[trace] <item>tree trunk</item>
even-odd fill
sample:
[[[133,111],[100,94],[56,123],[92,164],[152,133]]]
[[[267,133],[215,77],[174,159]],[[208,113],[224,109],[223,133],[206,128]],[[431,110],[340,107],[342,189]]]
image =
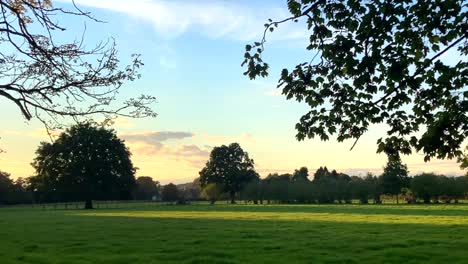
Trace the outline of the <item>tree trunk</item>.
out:
[[[92,199],[91,201],[91,199],[87,199],[85,202],[85,206],[84,209],[93,209]]]
[[[396,199],[398,205],[399,203],[399,199],[398,194],[396,194]]]
[[[230,193],[231,203],[231,204],[235,204],[235,194],[236,193],[232,192]]]

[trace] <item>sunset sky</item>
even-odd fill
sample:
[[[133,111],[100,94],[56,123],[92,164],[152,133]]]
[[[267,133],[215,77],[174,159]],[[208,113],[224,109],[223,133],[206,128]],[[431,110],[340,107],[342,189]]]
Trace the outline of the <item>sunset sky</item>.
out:
[[[264,58],[271,66],[269,78],[251,81],[242,74],[244,70],[241,66],[245,44],[261,39],[264,23],[270,18],[282,18],[288,16],[285,0],[253,1],[212,1],[106,0],[76,0],[77,5],[107,23],[86,22],[86,45],[91,47],[100,41],[114,38],[117,43],[122,64],[128,63],[131,54],[139,53],[145,65],[142,70],[142,78],[123,87],[120,95],[123,99],[143,93],[156,96],[158,101],[153,107],[158,114],[158,118],[137,120],[122,118],[117,119],[114,128],[133,153],[132,160],[138,168],[137,175],[148,175],[163,183],[174,182],[178,183],[190,181],[196,177],[208,158],[211,149],[215,146],[238,142],[255,161],[257,170],[263,177],[272,172],[292,172],[296,167],[307,166],[313,173],[320,165],[354,175],[363,175],[369,171],[379,174],[386,161],[386,155],[376,153],[376,140],[385,135],[386,126],[373,126],[352,151],[348,150],[354,142],[337,143],[334,139],[324,143],[317,139],[298,142],[295,138],[295,124],[308,108],[303,104],[288,100],[275,88],[281,69],[309,60],[310,55],[305,49],[307,38],[302,23],[286,25],[270,36]],[[2,115],[0,130],[0,147],[7,152],[0,155],[0,170],[11,173],[13,178],[31,176],[34,172],[30,165],[39,142],[49,140],[41,123],[36,120],[26,122],[18,109],[10,102],[0,97],[0,111]],[[402,157],[412,173],[431,171],[454,175],[463,174],[455,161],[440,160],[424,163],[422,153]],[[69,29],[61,35],[61,40],[70,42],[82,35],[85,19],[59,15],[58,20]],[[68,0],[60,0],[56,5],[72,8]]]

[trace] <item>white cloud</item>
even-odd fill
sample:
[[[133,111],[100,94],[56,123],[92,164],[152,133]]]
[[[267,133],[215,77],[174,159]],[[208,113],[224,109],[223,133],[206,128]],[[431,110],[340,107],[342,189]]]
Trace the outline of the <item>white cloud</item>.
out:
[[[268,18],[277,19],[281,19],[290,16],[286,8],[263,7],[260,5],[253,7],[242,5],[233,1],[216,1],[212,0],[200,1],[187,0],[183,1],[179,0],[168,1],[158,0],[134,0],[130,1],[126,0],[75,0],[76,4],[81,7],[87,7],[104,9],[129,15],[130,16],[152,24],[157,34],[166,38],[175,38],[187,32],[192,31],[213,39],[224,38],[245,41],[258,40],[263,32],[263,26]],[[304,38],[305,27],[299,23],[290,23],[279,28],[278,31],[271,35],[271,39],[293,39]],[[70,2],[70,0],[58,0],[62,2]]]

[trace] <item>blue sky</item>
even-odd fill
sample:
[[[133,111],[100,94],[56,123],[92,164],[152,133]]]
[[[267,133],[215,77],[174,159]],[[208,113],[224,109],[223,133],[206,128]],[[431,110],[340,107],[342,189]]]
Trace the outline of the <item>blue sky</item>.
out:
[[[177,0],[168,1],[152,0],[76,0],[77,5],[106,23],[86,22],[86,45],[90,47],[102,40],[114,38],[118,45],[121,62],[127,64],[131,54],[140,54],[145,65],[142,70],[142,78],[124,86],[120,95],[123,99],[143,93],[156,96],[159,102],[153,107],[159,115],[156,119],[135,120],[119,119],[114,127],[125,140],[132,151],[134,164],[140,168],[138,175],[149,175],[162,182],[181,182],[193,179],[204,164],[212,147],[237,141],[256,161],[258,171],[264,176],[269,172],[289,172],[301,166],[308,166],[312,171],[323,165],[353,174],[363,174],[367,171],[379,172],[386,161],[386,156],[375,154],[377,138],[384,135],[385,126],[374,126],[360,141],[354,150],[349,152],[352,142],[338,143],[334,140],[326,142],[316,140],[296,141],[294,126],[308,108],[294,101],[287,101],[275,88],[281,68],[290,67],[311,58],[305,49],[307,38],[305,27],[300,23],[286,25],[270,36],[264,59],[271,65],[269,78],[251,81],[242,74],[241,64],[245,45],[261,38],[264,23],[270,18],[282,18],[288,15],[285,0],[247,1],[207,0],[203,1]],[[1,118],[9,126],[0,128],[1,144],[8,152],[0,155],[0,169],[11,172],[14,177],[24,177],[33,173],[29,164],[40,141],[47,140],[39,121],[24,122],[19,112],[12,105],[1,102],[0,111],[12,114]],[[451,174],[462,174],[455,161],[435,161],[425,165],[422,155],[417,154],[404,158],[412,172],[435,171]],[[69,29],[59,35],[59,40],[70,41],[80,37],[84,29],[83,18],[60,16],[56,18]],[[68,0],[60,0],[56,5],[72,8]]]

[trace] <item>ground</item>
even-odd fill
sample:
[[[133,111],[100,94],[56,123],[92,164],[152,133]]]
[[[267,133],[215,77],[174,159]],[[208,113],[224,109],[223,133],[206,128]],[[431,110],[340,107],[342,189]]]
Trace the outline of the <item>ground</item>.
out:
[[[468,205],[227,205],[176,205],[135,204],[124,208],[112,209],[103,208],[92,210],[58,210],[37,208],[0,208],[0,263],[217,263],[468,263]]]

